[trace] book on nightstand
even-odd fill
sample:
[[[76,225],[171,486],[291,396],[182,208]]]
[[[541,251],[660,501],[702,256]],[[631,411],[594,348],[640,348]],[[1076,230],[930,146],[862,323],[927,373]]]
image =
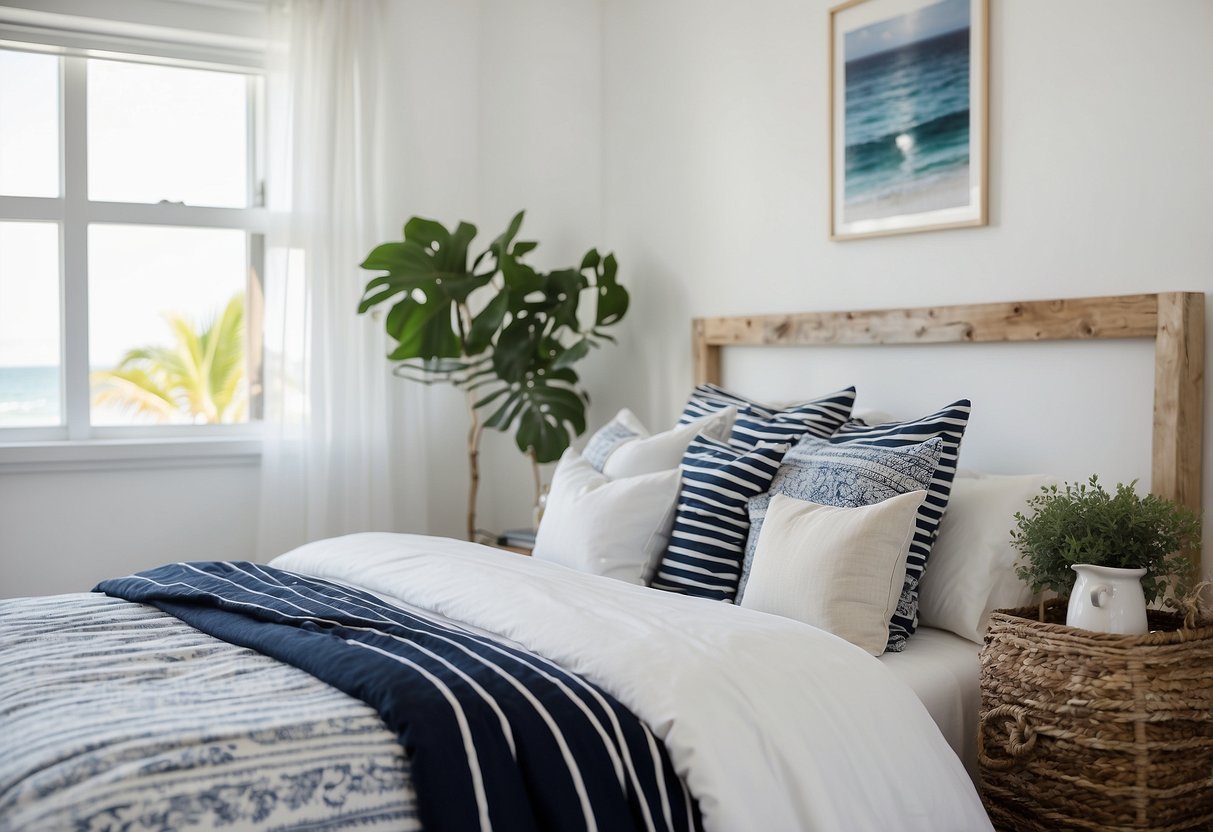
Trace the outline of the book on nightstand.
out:
[[[534,547],[536,536],[535,530],[531,529],[511,529],[500,534],[497,540],[498,545],[524,549],[530,549]]]

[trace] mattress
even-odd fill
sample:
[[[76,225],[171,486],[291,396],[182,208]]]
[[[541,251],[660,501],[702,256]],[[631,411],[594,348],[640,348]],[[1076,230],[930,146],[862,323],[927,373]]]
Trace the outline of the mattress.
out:
[[[879,660],[912,689],[926,708],[949,744],[963,763],[974,783],[978,782],[976,738],[980,702],[979,665],[980,645],[943,630],[920,627],[901,653],[885,653]]]

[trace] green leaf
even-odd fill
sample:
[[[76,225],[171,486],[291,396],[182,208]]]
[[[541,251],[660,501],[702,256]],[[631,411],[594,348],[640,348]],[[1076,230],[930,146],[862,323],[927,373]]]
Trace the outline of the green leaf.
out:
[[[461,276],[455,275],[439,278],[437,282],[444,295],[458,303],[463,303],[473,291],[487,284],[491,279],[491,275],[471,275]]]
[[[500,328],[508,308],[510,298],[508,292],[502,291],[496,295],[474,319],[467,337],[466,348],[469,355],[476,355],[482,352],[490,346],[493,337]]]
[[[510,386],[503,386],[475,402],[474,407],[478,409],[484,408],[502,396],[510,392]]]
[[[485,427],[504,431],[513,422],[523,405],[520,392],[515,389],[499,408],[485,423]]]
[[[446,245],[450,239],[450,233],[439,221],[418,217],[411,217],[404,226],[403,233],[405,239],[436,251],[442,246]]]
[[[377,292],[371,292],[364,296],[359,305],[358,312],[360,314],[364,313],[375,306],[398,294],[400,290],[390,287]]]
[[[516,318],[503,329],[497,340],[493,355],[493,366],[499,377],[504,381],[518,383],[525,381],[527,375],[533,368],[538,357],[538,345],[543,333],[529,317]]]
[[[538,247],[538,243],[533,241],[519,241],[512,246],[511,253],[515,258],[519,258],[523,256]]]
[[[491,243],[489,249],[492,251],[499,262],[507,255],[511,243],[516,236],[521,226],[524,217],[525,211],[519,211],[512,219],[506,230]]]
[[[591,342],[587,339],[582,339],[569,347],[559,352],[551,364],[552,369],[561,369],[569,367],[582,359],[588,354]]]
[[[403,309],[398,312],[395,322],[400,333],[397,346],[388,356],[390,360],[453,358],[461,356],[460,340],[453,327],[451,300],[435,294],[421,303],[411,298],[400,302]]]
[[[445,247],[439,251],[439,267],[444,271],[452,273],[464,273],[468,272],[467,259],[468,249],[477,232],[476,226],[461,221],[455,232],[451,235]]]
[[[615,324],[624,317],[629,305],[628,291],[616,282],[617,262],[613,254],[608,254],[603,260],[596,272],[596,287],[598,294],[598,302],[596,316],[596,326],[606,326]]]
[[[507,255],[499,259],[499,264],[507,287],[520,298],[539,290],[543,287],[543,277],[528,265],[520,262],[511,256]]]
[[[515,437],[516,445],[524,452],[533,451],[538,462],[543,463],[556,461],[571,443],[572,438],[585,431],[585,399],[570,389],[549,384],[544,380],[538,378],[518,391],[521,405],[516,414],[518,425]]]
[[[393,274],[399,274],[420,271],[424,272],[435,270],[430,250],[415,241],[406,240],[401,242],[386,243],[375,248],[360,265],[362,269],[387,271]]]
[[[549,329],[549,334],[559,337],[561,330],[566,329],[575,333],[580,332],[580,325],[577,315],[582,290],[589,285],[586,279],[579,271],[572,269],[554,270],[543,277],[542,290],[545,296],[544,300],[536,305],[536,310],[544,312],[554,323]]]

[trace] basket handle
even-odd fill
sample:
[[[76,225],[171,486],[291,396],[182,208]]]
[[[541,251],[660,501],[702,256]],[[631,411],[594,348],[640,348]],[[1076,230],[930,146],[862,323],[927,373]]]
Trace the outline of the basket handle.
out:
[[[1037,737],[1036,731],[1027,721],[1028,710],[1020,706],[1003,704],[982,714],[977,739],[978,760],[982,767],[997,771],[1008,770],[1020,764],[1034,749]],[[1007,734],[1005,749],[1009,756],[1004,758],[991,758],[986,751],[986,735],[988,727],[992,731],[994,720],[1004,719],[1004,724]]]

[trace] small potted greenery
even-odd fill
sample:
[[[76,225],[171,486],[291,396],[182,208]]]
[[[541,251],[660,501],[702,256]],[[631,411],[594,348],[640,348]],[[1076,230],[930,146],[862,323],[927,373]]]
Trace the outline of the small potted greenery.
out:
[[[1086,484],[1068,483],[1044,487],[1041,493],[1027,502],[1032,514],[1017,513],[1010,539],[1022,556],[1016,573],[1036,592],[1050,590],[1069,600],[1067,624],[1107,632],[1146,632],[1146,604],[1161,599],[1170,605],[1190,592],[1193,566],[1184,552],[1200,544],[1200,519],[1197,513],[1153,494],[1141,496],[1134,490],[1135,483],[1117,485],[1114,493],[1109,493],[1094,475]]]

